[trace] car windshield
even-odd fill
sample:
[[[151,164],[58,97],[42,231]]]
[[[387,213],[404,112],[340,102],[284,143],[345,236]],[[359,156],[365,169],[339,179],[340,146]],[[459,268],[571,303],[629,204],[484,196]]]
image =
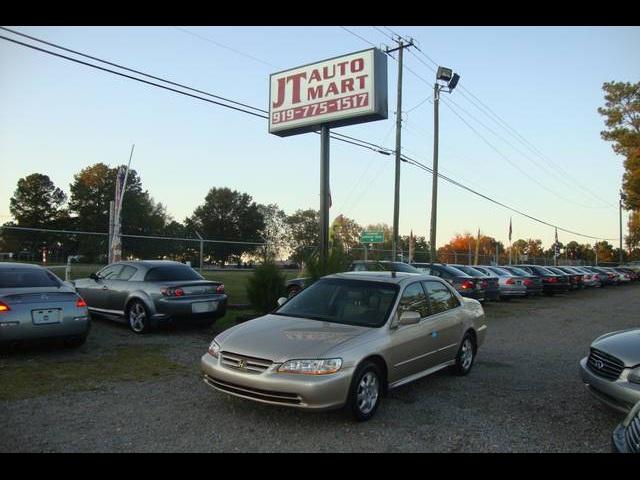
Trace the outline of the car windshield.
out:
[[[477,277],[483,277],[488,275],[486,273],[476,269],[472,267],[466,266],[456,265],[455,268],[469,275]]]
[[[374,261],[370,262],[362,262],[354,263],[350,271],[392,271],[408,273],[420,273],[420,271],[410,265],[400,262],[381,262]]]
[[[493,266],[488,268],[495,273],[500,276],[513,276],[513,273],[512,273],[505,269]]]
[[[532,268],[535,268],[536,270],[536,271],[544,275],[555,275],[557,274],[544,267],[538,266],[536,266]]]
[[[342,324],[372,327],[381,327],[386,321],[394,304],[397,293],[399,289],[397,285],[388,283],[358,280],[336,279],[321,279],[295,296],[273,313],[279,315],[296,317]]]
[[[517,275],[526,276],[530,276],[531,274],[522,269],[515,267],[509,267],[508,270],[513,273]]]
[[[60,287],[61,283],[55,275],[43,269],[31,268],[12,268],[0,270],[0,288],[18,288],[41,287]]]
[[[199,280],[203,280],[203,277],[190,267],[186,265],[169,265],[152,268],[148,271],[145,277],[145,281],[180,281]]]

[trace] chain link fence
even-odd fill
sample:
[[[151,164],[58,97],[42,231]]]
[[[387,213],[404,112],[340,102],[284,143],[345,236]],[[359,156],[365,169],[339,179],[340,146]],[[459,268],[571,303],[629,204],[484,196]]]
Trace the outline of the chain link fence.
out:
[[[0,230],[0,261],[9,261],[34,263],[46,266],[61,276],[77,278],[96,271],[108,263],[108,234],[99,232],[75,231],[2,226]],[[162,259],[180,261],[200,270],[248,270],[268,258],[274,258],[277,264],[284,269],[297,269],[298,265],[283,259],[286,253],[282,246],[263,242],[237,241],[207,239],[134,235],[122,235],[122,259],[136,260],[141,259]]]
[[[318,246],[302,246],[293,250],[287,246],[263,242],[237,241],[160,236],[122,235],[122,259],[164,259],[184,262],[201,271],[212,270],[249,270],[267,258],[274,259],[282,269],[301,271],[307,258],[318,252]],[[0,226],[0,261],[30,262],[47,266],[64,278],[84,276],[96,271],[108,263],[108,234],[100,232],[39,229],[10,226]],[[530,264],[543,265],[554,265],[554,257],[534,257],[522,255],[510,260],[508,254],[500,252],[496,255],[479,254],[477,264],[482,265]],[[372,260],[393,261],[392,250],[372,247],[360,246],[347,249],[347,260]],[[439,252],[435,261],[441,263],[474,265],[476,253],[467,251]],[[431,262],[430,251],[416,248],[410,260],[408,250],[402,248],[396,255],[396,261],[423,263]],[[585,265],[591,263],[580,260],[573,260],[562,256],[557,259],[557,265]]]

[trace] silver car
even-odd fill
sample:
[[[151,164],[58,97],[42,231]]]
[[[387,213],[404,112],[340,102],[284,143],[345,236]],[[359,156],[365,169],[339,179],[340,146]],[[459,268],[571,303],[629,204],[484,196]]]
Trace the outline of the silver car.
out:
[[[74,290],[71,286],[65,284],[54,274],[48,270],[37,265],[14,263],[0,263],[0,347],[28,340],[65,339],[70,346],[78,346],[84,343],[90,330],[90,316],[85,302]]]
[[[614,409],[626,414],[640,399],[640,329],[631,329],[606,334],[596,339],[591,345],[589,355],[580,361],[581,376],[586,388],[591,393],[599,400]]]
[[[470,372],[478,349],[485,337],[487,327],[482,306],[477,300],[462,297],[449,285],[437,277],[396,272],[349,272],[324,277],[288,300],[280,299],[281,306],[267,315],[230,328],[217,336],[201,359],[201,366],[206,384],[220,391],[243,398],[265,403],[318,411],[347,406],[358,421],[367,420],[375,414],[382,396],[386,391],[448,367],[459,376]]]
[[[134,333],[145,333],[159,324],[172,321],[194,321],[201,324],[210,324],[226,314],[227,296],[222,283],[206,280],[189,266],[178,262],[155,260],[151,261],[124,261],[111,264],[86,279],[75,280],[76,289],[86,301],[90,311],[120,321],[125,321]]]

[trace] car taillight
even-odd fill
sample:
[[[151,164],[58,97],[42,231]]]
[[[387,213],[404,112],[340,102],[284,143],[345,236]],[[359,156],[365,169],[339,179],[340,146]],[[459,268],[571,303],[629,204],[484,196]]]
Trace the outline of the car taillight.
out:
[[[461,283],[461,288],[464,289],[472,289],[474,288],[474,284],[472,281],[468,280],[463,280]]]
[[[79,296],[76,302],[76,307],[78,308],[82,308],[87,307],[87,305],[85,301],[80,297]]]
[[[224,284],[221,284],[216,287],[216,293],[222,294],[225,293],[225,288]]]
[[[11,310],[9,306],[5,303],[0,301],[0,312],[4,312],[9,311]]]
[[[525,279],[523,282],[523,283],[525,286],[529,286],[533,284],[532,280],[528,279]]]
[[[515,284],[515,280],[511,278],[509,278],[504,282],[508,285],[512,285]]]
[[[488,288],[488,282],[483,280],[481,286],[481,287],[485,289]]]
[[[547,281],[550,283],[557,283],[558,281],[559,280],[555,277],[547,277]]]
[[[181,288],[161,288],[160,290],[162,295],[165,296],[173,296],[177,297],[184,296],[185,294],[183,289]]]

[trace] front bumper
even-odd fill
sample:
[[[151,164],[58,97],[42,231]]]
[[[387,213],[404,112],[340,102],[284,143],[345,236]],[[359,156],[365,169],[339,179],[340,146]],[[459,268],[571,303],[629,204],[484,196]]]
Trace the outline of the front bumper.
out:
[[[593,373],[587,366],[587,356],[580,361],[580,368],[582,380],[587,390],[596,398],[613,409],[623,413],[628,413],[631,408],[640,400],[640,384],[632,383],[625,379],[629,369],[624,370],[618,379],[614,381],[601,377]]]
[[[204,375],[204,383],[215,389],[239,397],[263,403],[292,407],[305,410],[321,411],[340,408],[346,404],[353,371],[352,367],[343,368],[335,374],[313,376],[309,375],[278,373],[277,369],[280,364],[274,364],[262,373],[250,373],[240,369],[221,366],[219,359],[207,353],[201,357],[201,369]]]

